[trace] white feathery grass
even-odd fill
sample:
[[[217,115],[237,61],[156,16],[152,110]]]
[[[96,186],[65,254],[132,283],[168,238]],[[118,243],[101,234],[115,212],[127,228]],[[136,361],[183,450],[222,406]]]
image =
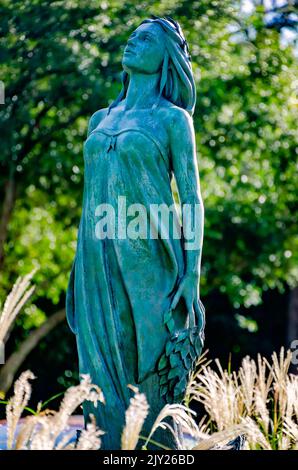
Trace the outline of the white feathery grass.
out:
[[[23,277],[19,277],[15,283],[11,291],[8,295],[5,301],[3,309],[0,315],[0,342],[4,342],[7,338],[11,327],[16,317],[24,305],[32,295],[34,291],[35,287],[30,285],[30,281],[36,272],[36,269],[31,272]]]
[[[257,368],[256,363],[247,356],[243,360],[238,375],[239,375],[240,389],[241,397],[243,401],[243,404],[248,414],[252,413],[254,405],[254,394],[255,384],[257,377]]]
[[[293,450],[298,450],[298,431],[297,420],[295,423],[293,419],[286,418],[285,422],[284,423],[284,432],[285,436],[287,436],[289,443],[288,448],[292,443],[293,447]]]
[[[262,358],[260,354],[258,354],[257,361],[258,367],[258,371],[256,381],[256,385],[261,396],[263,401],[267,402],[273,379],[273,376],[270,364],[268,364],[268,361],[264,358]]]
[[[36,425],[37,424],[37,420],[36,416],[32,415],[34,416],[27,416],[24,420],[17,435],[14,447],[14,450],[28,450],[28,444],[30,441]]]
[[[104,403],[104,399],[101,391],[98,386],[91,383],[91,378],[87,375],[81,375],[82,379],[79,385],[71,387],[67,390],[61,404],[58,412],[44,416],[40,416],[37,421],[39,425],[38,430],[31,440],[31,450],[49,450],[55,448],[59,449],[59,445],[57,446],[57,440],[59,436],[67,427],[69,418],[78,407],[80,405],[86,400],[87,400],[93,403],[96,408],[98,401]]]
[[[185,406],[181,404],[168,404],[161,410],[154,423],[147,439],[144,446],[147,447],[148,443],[158,428],[165,430],[167,430],[172,434],[176,441],[178,449],[182,449],[183,445],[180,438],[181,432],[190,434],[190,436],[195,437],[199,433],[199,429],[197,425],[192,416],[196,416],[196,413]],[[166,421],[164,421],[169,418],[171,418],[173,422],[173,425]]]
[[[134,450],[136,447],[139,440],[141,431],[144,423],[149,411],[149,406],[145,395],[139,392],[138,388],[130,385],[128,386],[134,391],[134,396],[130,400],[130,404],[125,414],[125,426],[122,433],[121,440],[121,450]]]
[[[184,399],[183,401],[186,406],[189,407],[191,402],[194,398],[197,391],[197,380],[196,380],[201,374],[202,370],[208,366],[213,361],[207,359],[208,350],[206,350],[198,359],[195,365],[194,369],[191,373],[188,381],[185,394]]]
[[[97,428],[96,425],[95,417],[92,415],[85,429],[81,431],[80,436],[76,445],[75,446],[76,450],[95,450],[100,449],[101,445],[101,436],[105,433]],[[72,444],[71,446],[64,447],[69,450],[74,447]],[[61,444],[60,448],[64,448]]]
[[[278,400],[279,410],[282,417],[285,414],[287,405],[287,389],[288,373],[291,362],[292,356],[292,352],[289,350],[286,355],[283,347],[282,346],[279,357],[275,351],[272,355],[272,368],[271,368],[274,380],[274,390],[276,398]]]
[[[246,429],[246,436],[250,444],[250,447],[254,449],[258,449],[260,448],[264,450],[272,450],[270,443],[267,438],[262,431],[260,427],[255,420],[250,417],[246,417],[245,421],[247,426]]]
[[[191,395],[188,399],[198,401],[204,406],[210,431],[214,429],[220,431],[231,430],[236,424],[247,423],[248,447],[252,449],[291,449],[297,447],[298,421],[298,377],[288,373],[292,355],[291,351],[285,352],[283,347],[279,354],[273,353],[271,363],[266,359],[258,355],[257,362],[248,357],[244,358],[238,372],[230,372],[223,370],[218,360],[215,361],[218,371],[214,371],[211,367],[201,367],[200,372],[192,376],[192,382],[188,388]]]
[[[35,379],[34,375],[31,371],[27,371],[22,373],[18,380],[14,383],[14,395],[9,401],[6,407],[7,433],[7,448],[12,449],[14,442],[17,426],[20,419],[24,410],[28,403],[30,398],[32,389],[29,380]]]
[[[238,423],[237,416],[238,418],[239,394],[239,386],[234,380],[233,375],[230,375],[227,371],[223,371],[219,361],[215,361],[219,370],[219,374],[213,370],[208,366],[207,367],[203,366],[200,374],[197,375],[191,388],[193,396],[192,396],[191,400],[195,400],[200,402],[204,405],[205,409],[210,417],[216,424],[219,431],[223,430]]]
[[[33,374],[29,371],[22,374],[15,384],[14,395],[10,400],[6,408],[7,416],[7,428],[8,432],[7,443],[7,448],[38,450],[58,450],[66,448],[69,441],[68,421],[73,412],[86,400],[91,401],[96,408],[98,402],[104,403],[103,395],[99,387],[91,383],[89,375],[82,375],[82,379],[79,385],[69,388],[66,392],[59,409],[57,412],[49,410],[26,418],[20,429],[17,439],[15,439],[16,429],[20,418],[27,404],[31,394],[31,388],[29,380],[34,378]],[[99,448],[102,431],[95,429],[94,419],[91,419],[91,423],[88,425],[86,430],[82,431],[78,444],[78,448]],[[61,440],[62,432],[64,435]]]
[[[254,392],[255,414],[259,419],[258,418],[259,425],[265,433],[267,436],[269,432],[269,427],[272,422],[270,418],[270,414],[267,405],[268,400],[263,397],[259,389],[257,387]]]

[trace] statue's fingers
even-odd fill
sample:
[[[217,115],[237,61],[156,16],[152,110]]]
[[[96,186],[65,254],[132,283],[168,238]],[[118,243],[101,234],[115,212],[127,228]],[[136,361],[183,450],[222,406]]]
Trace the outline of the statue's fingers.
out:
[[[192,296],[184,295],[183,296],[185,300],[185,304],[187,312],[188,318],[188,323],[189,327],[191,327],[195,326],[195,319],[194,302],[194,298],[193,300]]]
[[[170,309],[171,308],[172,310],[175,309],[180,299],[182,290],[181,287],[179,287],[172,301]]]
[[[197,322],[197,326],[200,328],[202,328],[204,324],[205,318],[205,309],[203,304],[199,298],[198,298],[196,302],[194,303],[195,307],[195,311]]]
[[[195,310],[193,306],[193,302],[192,304],[188,310],[189,320],[189,325],[191,328],[195,326],[196,324],[196,317]]]

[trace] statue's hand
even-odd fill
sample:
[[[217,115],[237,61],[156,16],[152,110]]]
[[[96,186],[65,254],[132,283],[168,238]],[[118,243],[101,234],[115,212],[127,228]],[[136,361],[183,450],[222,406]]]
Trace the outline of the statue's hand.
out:
[[[172,301],[171,306],[171,310],[175,309],[179,301],[183,297],[185,301],[189,317],[189,327],[197,326],[198,322],[200,327],[200,321],[201,313],[200,315],[201,302],[199,302],[199,295],[198,290],[199,276],[196,274],[187,274],[187,272],[181,280],[176,293]]]
[[[160,377],[160,392],[161,396],[166,396],[168,403],[178,403],[182,401],[185,394],[185,390],[189,379],[189,372],[195,369],[196,362],[202,351],[204,340],[204,331],[205,309],[199,298],[199,276],[186,274],[181,280],[170,305],[170,309],[165,311],[164,320],[167,329],[170,334],[166,344],[165,349],[158,362],[158,373]],[[187,308],[188,315],[186,324],[181,328],[177,329],[172,313],[182,296],[184,298]]]

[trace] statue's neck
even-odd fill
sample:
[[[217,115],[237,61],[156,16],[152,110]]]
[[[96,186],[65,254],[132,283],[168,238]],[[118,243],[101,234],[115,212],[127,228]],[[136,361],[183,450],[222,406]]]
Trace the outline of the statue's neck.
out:
[[[159,80],[160,76],[159,72],[151,75],[136,73],[131,73],[128,87],[125,100],[125,109],[128,110],[128,109],[149,108],[155,103],[158,97],[159,93]]]

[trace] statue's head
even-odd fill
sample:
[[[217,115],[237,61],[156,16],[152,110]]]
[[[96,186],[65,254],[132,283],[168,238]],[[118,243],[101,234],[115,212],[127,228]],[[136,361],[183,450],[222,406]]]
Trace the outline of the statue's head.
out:
[[[122,80],[122,89],[116,100],[110,105],[109,110],[125,98],[129,82],[129,77],[131,73],[136,72],[147,74],[154,74],[159,73],[159,99],[161,95],[176,105],[186,110],[192,115],[194,110],[196,98],[196,92],[188,46],[180,26],[178,22],[169,17],[161,18],[153,16],[153,18],[144,20],[136,30],[130,36],[124,51],[122,62],[123,67]],[[159,105],[156,102],[153,107]]]
[[[165,53],[165,34],[162,28],[156,23],[152,22],[148,23],[147,22],[141,24],[131,35],[128,40],[127,45],[124,51],[122,63],[123,69],[127,72],[134,71],[147,74],[157,73],[161,68]]]

